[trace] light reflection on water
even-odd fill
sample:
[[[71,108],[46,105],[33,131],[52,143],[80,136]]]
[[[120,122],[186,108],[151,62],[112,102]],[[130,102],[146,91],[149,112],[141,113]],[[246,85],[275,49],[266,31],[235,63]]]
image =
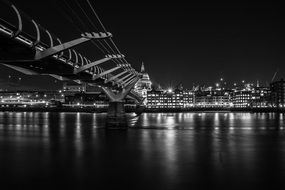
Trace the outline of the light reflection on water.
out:
[[[147,186],[152,182],[157,185],[150,186],[167,189],[180,189],[191,186],[203,187],[210,184],[214,186],[221,187],[232,184],[239,188],[255,186],[257,184],[273,183],[279,185],[284,185],[282,179],[285,175],[285,136],[284,115],[271,113],[155,113],[143,114],[136,118],[134,114],[128,115],[130,129],[126,131],[104,130],[104,120],[107,114],[83,113],[72,113],[0,112],[0,160],[1,172],[0,177],[13,178],[24,181],[37,177],[40,182],[48,179],[55,183],[59,179],[73,183],[85,182],[90,183],[94,180],[101,185],[108,185],[105,179],[111,179],[120,184],[135,182],[134,188]],[[269,171],[273,179],[267,179]]]

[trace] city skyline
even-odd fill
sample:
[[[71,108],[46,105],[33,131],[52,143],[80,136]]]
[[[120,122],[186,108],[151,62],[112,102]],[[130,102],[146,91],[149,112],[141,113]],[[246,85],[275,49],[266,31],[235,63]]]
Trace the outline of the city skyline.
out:
[[[130,1],[68,0],[0,0],[0,171],[1,186],[18,189],[153,189],[244,189],[285,189],[285,169],[284,161],[285,153],[285,45],[285,28],[282,24],[285,19],[284,6],[272,3],[218,3],[159,0],[155,1],[143,0]]]
[[[285,76],[284,59],[283,53],[285,49],[282,45],[285,40],[283,35],[284,27],[280,24],[284,18],[284,14],[277,4],[231,4],[187,4],[182,0],[174,4],[167,1],[157,1],[150,6],[149,2],[138,2],[139,6],[127,1],[120,2],[113,1],[111,6],[101,1],[94,3],[100,18],[109,24],[105,27],[112,32],[119,47],[129,61],[135,68],[139,69],[140,63],[144,61],[146,69],[154,83],[164,86],[174,85],[182,82],[187,88],[191,88],[193,84],[204,83],[209,85],[221,77],[232,83],[244,80],[253,82],[259,80],[261,84],[269,83],[274,74],[278,69],[277,79]],[[61,12],[65,5],[54,0],[48,2],[31,0],[23,2],[15,0],[13,2],[23,11],[54,33],[66,40],[72,39],[80,34]],[[56,83],[54,79],[43,76],[28,77],[1,65],[1,80],[5,81],[9,74],[22,79],[22,86],[35,87],[57,88],[61,86],[60,82]],[[79,49],[88,56],[93,52],[86,46]],[[76,1],[70,1],[70,6],[76,7]],[[83,13],[78,10],[77,14],[83,17]],[[48,14],[49,10],[54,10],[52,15]],[[55,18],[59,22],[54,22]]]

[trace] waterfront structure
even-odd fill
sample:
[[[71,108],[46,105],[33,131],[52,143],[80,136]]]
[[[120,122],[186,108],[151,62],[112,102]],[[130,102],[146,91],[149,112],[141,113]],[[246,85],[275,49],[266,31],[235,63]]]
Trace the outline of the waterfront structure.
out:
[[[210,87],[203,90],[201,88],[195,91],[195,107],[208,108],[221,108],[230,107],[232,106],[231,99],[231,91],[222,89],[223,88],[218,88],[212,89],[214,88]]]
[[[241,90],[237,90],[233,92],[233,106],[236,108],[246,108],[250,107],[252,99],[252,91],[250,90],[245,89]]]
[[[285,83],[284,79],[281,79],[281,80],[273,82],[270,84],[271,96],[271,102],[273,107],[280,108],[285,108]]]
[[[174,108],[185,109],[185,110],[193,108],[197,109],[202,108],[202,109],[213,108],[219,109],[226,108],[232,109],[257,108],[270,108],[272,104],[270,96],[271,92],[269,87],[262,87],[258,85],[254,86],[253,84],[248,83],[244,83],[240,86],[234,85],[234,89],[229,89],[224,86],[218,85],[214,87],[196,87],[191,90],[184,90],[182,85],[177,86],[175,90],[170,89],[166,90],[157,90],[153,89],[152,91],[148,92],[147,99],[147,107],[149,110],[162,108],[163,109],[170,109]],[[280,92],[280,87],[277,88]],[[283,97],[279,95],[278,97]]]
[[[81,92],[85,92],[86,90],[86,83],[79,84],[72,82],[64,82],[63,85],[63,91],[65,94],[76,93]]]
[[[157,90],[153,89],[147,93],[147,108],[152,109],[160,109],[158,108],[167,109],[175,109],[180,108],[178,109],[193,107],[193,92],[189,90],[185,90],[176,88],[175,90],[170,89],[166,90]]]
[[[67,95],[65,95],[65,104],[71,106],[88,106],[103,107],[107,107],[108,105],[108,97],[103,92],[99,92],[87,93],[82,92],[73,94]]]
[[[251,107],[254,108],[262,108],[271,107],[271,96],[270,98],[271,92],[269,87],[262,87],[256,86],[252,91],[252,96]]]
[[[75,106],[88,107],[93,106],[96,108],[107,108],[109,103],[109,100],[107,96],[104,92],[100,91],[96,91],[98,92],[81,92],[65,95],[64,102],[65,105],[74,107]],[[129,97],[127,97],[123,100],[125,105],[125,106],[132,107],[136,106],[135,105],[135,100]]]
[[[268,87],[262,87],[257,83],[256,87],[252,84],[247,83],[249,84],[243,84],[245,85],[239,87],[235,87],[233,90],[233,96],[232,100],[234,108],[262,108],[271,107],[270,94],[270,88]]]
[[[48,105],[52,103],[50,102],[59,102],[63,103],[64,101],[64,96],[62,92],[60,91],[1,91],[0,94],[0,103],[1,107],[20,106],[24,107],[28,106],[43,105]]]

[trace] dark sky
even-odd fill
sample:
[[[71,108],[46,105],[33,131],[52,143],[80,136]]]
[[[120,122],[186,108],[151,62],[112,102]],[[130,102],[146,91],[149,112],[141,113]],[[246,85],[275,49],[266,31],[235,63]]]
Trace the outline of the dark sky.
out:
[[[229,83],[238,82],[244,80],[253,82],[257,80],[264,84],[270,82],[275,71],[279,70],[277,78],[285,76],[285,30],[284,26],[285,14],[280,4],[266,3],[245,4],[203,3],[193,3],[179,0],[171,1],[163,0],[142,1],[136,0],[129,1],[119,0],[114,1],[96,0],[91,0],[96,10],[106,27],[114,36],[114,40],[127,59],[135,68],[139,69],[142,60],[153,82],[160,84],[165,87],[173,86],[181,82],[188,88],[192,87],[193,83],[211,85],[216,82],[222,77]],[[79,33],[65,17],[61,11],[64,7],[61,0],[52,0],[48,1],[40,0],[12,0],[17,6],[47,28],[64,40],[70,40],[77,37]],[[31,86],[47,86],[51,88],[54,83],[57,89],[61,83],[56,83],[43,77],[27,77],[22,75],[22,85]],[[94,51],[90,48],[84,46],[79,49],[92,57]],[[6,80],[8,73],[1,65],[1,76],[2,82]],[[75,0],[66,0],[73,7]],[[84,0],[80,0],[81,5],[85,7]],[[78,14],[82,14],[78,8]],[[17,73],[8,69],[12,73]],[[92,16],[91,12],[87,13]]]

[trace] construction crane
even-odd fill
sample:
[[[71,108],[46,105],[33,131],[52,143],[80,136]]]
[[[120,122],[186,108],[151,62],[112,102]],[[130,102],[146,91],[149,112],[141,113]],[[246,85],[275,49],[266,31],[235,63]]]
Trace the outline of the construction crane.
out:
[[[278,72],[278,69],[277,69],[273,76],[271,80],[271,82],[273,82]]]

